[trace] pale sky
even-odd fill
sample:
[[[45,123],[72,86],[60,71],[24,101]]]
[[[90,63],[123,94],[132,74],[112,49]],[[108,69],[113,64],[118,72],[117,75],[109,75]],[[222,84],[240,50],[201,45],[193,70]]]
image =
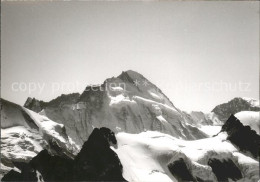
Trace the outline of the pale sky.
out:
[[[81,92],[89,84],[100,84],[107,78],[118,75],[122,72],[130,69],[139,72],[161,89],[178,108],[189,111],[193,110],[210,111],[218,104],[228,101],[235,97],[244,97],[259,98],[259,2],[255,1],[243,2],[224,2],[218,1],[212,2],[76,2],[26,2],[1,2],[1,97],[16,103],[23,105],[28,96],[43,100],[48,101],[64,93]],[[61,88],[61,84],[70,86]]]

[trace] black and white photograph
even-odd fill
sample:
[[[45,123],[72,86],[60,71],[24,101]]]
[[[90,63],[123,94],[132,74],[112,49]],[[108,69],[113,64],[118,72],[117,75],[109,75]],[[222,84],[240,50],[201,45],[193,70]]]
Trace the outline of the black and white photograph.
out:
[[[260,137],[259,72],[260,33],[259,29],[260,1],[190,0],[126,0],[1,0],[1,98],[0,102],[1,114],[1,154],[0,181],[25,182],[91,182],[96,181],[129,182],[259,182]]]

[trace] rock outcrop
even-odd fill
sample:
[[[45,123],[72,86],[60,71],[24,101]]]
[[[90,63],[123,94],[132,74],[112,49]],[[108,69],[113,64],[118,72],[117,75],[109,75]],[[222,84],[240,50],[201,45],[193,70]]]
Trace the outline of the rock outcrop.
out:
[[[233,115],[232,114],[223,126],[221,131],[227,132],[228,136],[227,139],[229,140],[243,152],[251,154],[254,158],[259,158],[260,138],[260,137],[255,131],[250,128],[250,126],[245,126]]]
[[[2,181],[70,181],[125,181],[122,175],[122,166],[119,159],[114,151],[110,149],[110,145],[116,146],[117,142],[113,132],[106,128],[101,128],[99,129],[95,128],[89,138],[84,144],[81,150],[74,160],[63,156],[52,155],[46,150],[42,151],[28,163],[15,163],[16,167],[22,171],[19,172],[12,170],[7,174],[3,177]]]

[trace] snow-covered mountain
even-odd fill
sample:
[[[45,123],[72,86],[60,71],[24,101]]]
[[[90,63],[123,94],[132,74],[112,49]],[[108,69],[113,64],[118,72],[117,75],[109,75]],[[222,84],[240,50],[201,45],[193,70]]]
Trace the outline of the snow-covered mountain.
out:
[[[179,138],[188,139],[206,138],[205,134],[192,125],[192,118],[189,118],[186,114],[176,107],[173,104],[162,91],[140,74],[130,70],[129,71],[123,72],[117,77],[107,79],[104,83],[99,86],[88,86],[81,95],[75,94],[67,95],[63,95],[47,103],[42,101],[38,101],[34,99],[28,99],[24,106],[30,109],[37,111],[41,108],[40,114],[44,115],[54,121],[64,124],[68,133],[78,145],[82,145],[86,140],[95,127],[106,127],[117,133],[117,132],[138,133],[148,130],[162,132]]]
[[[149,181],[223,181],[231,180],[252,181],[259,179],[258,168],[259,150],[259,101],[245,98],[236,98],[229,102],[218,106],[210,113],[195,111],[188,113],[177,108],[162,91],[140,74],[133,71],[126,71],[118,76],[107,79],[100,86],[87,86],[82,94],[77,93],[60,96],[48,102],[38,100],[34,98],[28,98],[23,107],[5,100],[1,99],[1,176],[12,170],[2,179],[17,181],[25,180],[34,181],[56,181],[62,179],[71,181],[98,180],[112,180],[140,182]]]
[[[259,100],[247,98],[243,97],[244,98],[237,97],[233,99],[226,103],[221,104],[215,107],[212,111],[212,112],[216,114],[221,121],[224,122],[228,119],[231,114],[235,114],[242,111],[260,111]]]
[[[72,157],[79,151],[79,149],[67,134],[64,126],[53,121],[44,116],[38,114],[30,110],[18,105],[5,100],[1,98],[1,170],[0,172],[1,176],[14,167],[13,162],[27,162],[39,153],[41,150],[46,149],[50,152],[54,154],[64,155]]]
[[[204,113],[200,111],[194,111],[187,113],[188,112],[183,112],[189,116],[187,117],[191,117],[191,121],[192,121],[194,125],[198,126],[203,125],[223,125],[228,118],[233,114],[233,115],[242,111],[256,111],[254,112],[260,111],[259,100],[243,97],[244,98],[239,97],[236,97],[228,102],[218,105],[209,113]]]
[[[188,112],[183,112],[190,120],[193,126],[195,126],[205,133],[209,136],[213,136],[214,135],[219,131],[221,127],[227,120],[231,115],[235,115],[238,119],[240,119],[243,124],[249,126],[259,134],[259,110],[260,112],[259,100],[248,98],[242,97],[244,98],[237,97],[226,103],[224,103],[217,106],[209,113],[204,113],[200,111],[194,111],[187,113]]]

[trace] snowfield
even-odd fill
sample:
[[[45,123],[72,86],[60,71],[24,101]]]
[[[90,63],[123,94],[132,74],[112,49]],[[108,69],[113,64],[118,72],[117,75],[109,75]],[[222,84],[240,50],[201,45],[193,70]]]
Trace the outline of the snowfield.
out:
[[[238,151],[231,143],[226,140],[227,135],[221,132],[218,136],[210,138],[192,141],[187,141],[175,138],[169,135],[156,132],[149,131],[138,134],[117,133],[116,137],[118,142],[117,148],[112,148],[118,155],[123,166],[123,177],[127,180],[133,182],[149,182],[153,181],[155,182],[160,181],[164,182],[173,181],[178,181],[176,177],[169,171],[168,165],[181,158],[184,160],[188,168],[194,176],[204,180],[217,181],[216,177],[208,163],[210,159],[226,160],[231,159],[238,167],[242,173],[243,177],[243,180],[257,181],[259,173],[258,175],[259,164],[256,160],[246,156]]]
[[[1,129],[1,162],[0,179],[1,179],[3,175],[9,171],[14,168],[12,161],[19,162],[27,162],[37,155],[37,154],[47,146],[47,142],[43,139],[42,135],[36,130],[28,127],[22,126],[16,126],[8,128],[4,129]]]
[[[17,127],[13,127],[5,129],[1,129],[1,154],[3,158],[8,158],[12,159],[16,161],[27,161],[38,154],[44,147],[47,143],[43,140],[41,135],[35,130],[21,126],[15,126]]]
[[[242,124],[246,126],[250,126],[251,129],[257,131],[255,132],[259,135],[260,120],[259,115],[260,117],[260,112],[250,111],[242,111],[240,112],[236,114],[235,113],[235,117],[236,117],[240,120]]]
[[[201,125],[199,128],[200,130],[206,134],[211,137],[217,134],[221,131],[221,126],[217,126],[213,125],[214,126],[208,125]]]

